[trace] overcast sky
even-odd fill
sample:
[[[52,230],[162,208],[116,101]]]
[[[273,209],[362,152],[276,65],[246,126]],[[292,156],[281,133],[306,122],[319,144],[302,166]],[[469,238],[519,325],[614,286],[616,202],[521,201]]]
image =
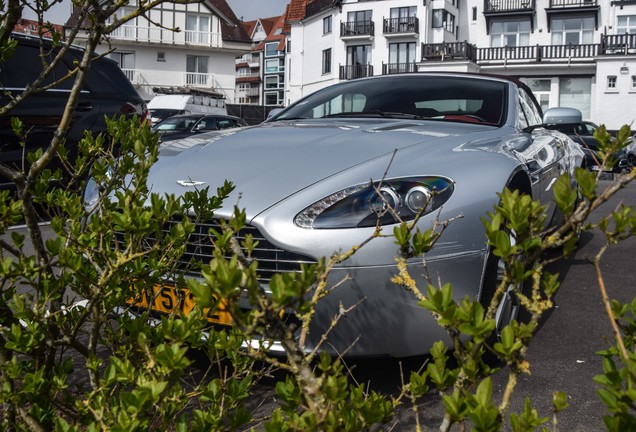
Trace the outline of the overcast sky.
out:
[[[250,21],[259,18],[264,18],[282,15],[289,0],[226,0],[236,15],[240,19],[242,16],[244,21]]]
[[[244,21],[250,21],[259,18],[264,18],[282,15],[289,0],[226,0],[238,18],[242,17]],[[62,2],[57,4],[52,8],[51,13],[45,18],[56,24],[64,24],[70,15],[72,3],[70,0],[62,0]],[[35,14],[29,13],[29,9],[24,9],[24,17],[28,19],[35,19]]]

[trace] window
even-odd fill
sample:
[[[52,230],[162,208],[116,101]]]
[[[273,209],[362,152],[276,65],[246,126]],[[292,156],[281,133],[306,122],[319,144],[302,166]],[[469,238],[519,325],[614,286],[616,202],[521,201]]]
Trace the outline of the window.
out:
[[[165,62],[166,60],[165,52],[161,51],[157,52],[157,61],[160,62]]]
[[[360,11],[348,12],[347,16],[346,31],[346,35],[367,34],[372,34],[372,10],[366,10],[364,11]]]
[[[525,46],[529,45],[530,33],[530,21],[525,20],[523,21],[495,21],[491,23],[491,29],[490,33],[491,43],[491,47],[508,47]]]
[[[545,112],[551,105],[550,101],[551,95],[551,86],[552,84],[551,79],[544,79],[540,78],[536,79],[521,79],[525,84],[529,86],[532,92],[537,99],[540,105],[543,112]]]
[[[134,39],[136,34],[135,19],[128,21],[113,31],[112,36],[120,37],[127,39]],[[129,7],[122,7],[119,12],[115,16],[111,16],[108,20],[109,23],[113,23],[115,17],[116,18],[121,19],[133,13],[134,9]]]
[[[360,45],[356,46],[347,46],[347,65],[367,65],[371,63],[371,45]]]
[[[265,44],[265,57],[267,57],[280,56],[284,54],[283,52],[277,50],[277,48],[279,44],[278,42],[273,42],[275,43],[269,43]]]
[[[629,16],[621,16],[617,17],[617,24],[616,33],[619,34],[626,34],[624,33],[635,34],[636,32],[636,15],[631,15]]]
[[[455,17],[449,12],[444,9],[433,9],[433,28],[443,28],[449,32],[454,33],[455,29]]]
[[[407,7],[390,8],[390,27],[392,31],[406,32],[410,32],[415,31],[415,27],[417,12],[417,7],[413,6]]]
[[[636,75],[632,75],[631,78],[631,90],[636,90]]]
[[[280,76],[277,75],[273,76],[265,76],[264,79],[265,85],[265,89],[278,89],[279,87],[279,77]]]
[[[362,11],[358,11],[348,12],[347,17],[347,22],[352,23],[366,23],[371,21],[372,17],[372,10],[366,10]]]
[[[608,76],[607,79],[607,89],[610,90],[615,90],[616,88],[616,83],[617,77],[615,76]]]
[[[280,58],[281,59],[273,59],[265,60],[265,73],[274,73],[283,72],[284,70],[284,59]]]
[[[209,44],[210,40],[210,27],[209,23],[210,17],[206,16],[189,14],[186,18],[186,30],[185,34],[186,42],[196,44]]]
[[[135,52],[114,52],[109,55],[109,57],[116,61],[129,80],[132,82],[134,78],[135,60]]]
[[[393,43],[389,44],[389,73],[396,73],[415,72],[414,66],[413,66],[416,60],[415,57],[416,46],[415,42],[404,42],[400,43]]]
[[[331,48],[322,51],[322,74],[326,74],[331,73]]]
[[[332,32],[332,17],[331,15],[324,18],[323,19],[323,34],[327,34]]]
[[[477,7],[472,7],[472,21],[476,21],[477,19]]]
[[[211,84],[207,82],[209,78],[208,73],[208,65],[209,57],[205,56],[200,56],[186,55],[186,85],[200,85],[207,86]]]
[[[265,94],[265,105],[276,105],[274,106],[282,105],[282,101],[281,94],[278,92],[268,92],[266,93]]]
[[[577,108],[582,114],[582,118],[590,118],[592,78],[559,78],[559,99],[558,106]]]
[[[594,30],[595,26],[593,17],[588,17],[584,18],[567,18],[563,19],[557,18],[553,19],[551,28],[552,36],[552,44],[557,45],[566,45],[571,44],[575,45],[582,44],[588,44],[593,43]]]

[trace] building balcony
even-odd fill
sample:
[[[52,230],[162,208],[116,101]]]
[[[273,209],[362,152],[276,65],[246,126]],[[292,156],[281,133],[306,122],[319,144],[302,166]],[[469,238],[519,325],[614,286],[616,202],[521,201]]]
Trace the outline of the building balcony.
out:
[[[581,8],[598,7],[598,3],[597,0],[550,0],[549,5],[549,9],[564,8],[574,8],[576,9]]]
[[[590,61],[599,54],[599,44],[569,44],[565,45],[530,46],[510,47],[486,48],[476,48],[476,61],[479,63],[486,63],[503,61],[504,63],[517,62],[527,63],[527,62],[558,61],[566,61],[570,62],[579,60]]]
[[[449,43],[422,44],[422,61],[431,60],[443,61],[448,60],[469,60],[474,61],[476,57],[475,51],[476,47],[466,42],[447,42]]]
[[[342,22],[340,24],[340,34],[341,38],[364,38],[368,39],[373,37],[375,31],[374,26],[374,22],[369,20],[364,21]]]
[[[390,63],[382,65],[382,75],[417,72],[417,65],[414,63]]]
[[[209,88],[213,87],[214,81],[214,77],[212,74],[204,73],[186,72],[182,74],[182,85],[189,87],[196,87]]]
[[[133,85],[135,84],[139,84],[138,79],[140,75],[139,70],[122,68],[122,70],[128,79]]]
[[[592,62],[597,56],[612,55],[636,55],[636,34],[626,34],[622,35],[601,35],[601,44],[588,44],[544,45],[505,47],[493,47],[479,48],[466,42],[462,42],[431,44],[422,44],[422,61],[469,61],[481,64],[504,63],[532,63],[565,61],[570,62]]]
[[[254,74],[250,75],[237,75],[235,79],[236,84],[246,83],[252,84],[256,84],[261,82],[261,78],[260,75]]]
[[[256,88],[244,89],[240,89],[236,90],[236,96],[239,97],[252,97],[259,96],[260,90],[259,92],[259,88],[254,87]]]
[[[623,34],[619,35],[601,35],[600,53],[606,55],[630,55],[636,54],[636,34]]]
[[[496,18],[509,17],[517,18],[522,17],[530,19],[531,29],[534,32],[536,0],[484,0],[484,9],[483,14],[486,20],[488,35],[492,20]],[[561,1],[567,1],[569,0],[559,0]]]
[[[240,67],[260,68],[260,60],[258,56],[254,56],[250,55],[248,56],[244,56],[236,59],[235,62],[237,68]]]
[[[407,18],[385,18],[383,22],[383,34],[387,37],[394,36],[411,35],[415,35],[419,34],[419,19],[416,17],[409,17]]]
[[[552,16],[575,13],[580,13],[582,12],[591,14],[594,16],[596,29],[599,24],[600,5],[598,4],[598,0],[550,0],[549,7],[545,9],[546,13],[548,16],[548,31],[550,31]]]
[[[534,12],[535,8],[535,0],[484,0],[484,15],[493,14],[508,14],[518,12]],[[569,1],[567,0],[551,0],[554,1]]]
[[[339,70],[339,80],[347,80],[373,76],[373,67],[370,63],[365,65],[340,65]]]
[[[177,32],[156,27],[140,27],[127,25],[123,25],[113,31],[110,35],[111,39],[119,41],[128,41],[138,43],[161,44],[171,44],[176,45],[210,47],[218,48],[222,47],[222,38],[220,33],[201,32],[188,30]]]

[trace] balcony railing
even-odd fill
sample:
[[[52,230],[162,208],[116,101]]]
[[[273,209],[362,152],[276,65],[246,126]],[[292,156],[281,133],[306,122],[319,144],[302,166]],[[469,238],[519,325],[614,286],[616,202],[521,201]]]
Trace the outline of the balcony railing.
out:
[[[601,44],[587,44],[545,45],[478,48],[466,42],[443,43],[437,44],[422,44],[422,61],[432,60],[439,61],[466,60],[479,63],[484,62],[509,61],[540,62],[546,60],[565,60],[570,61],[574,59],[589,60],[602,55],[636,54],[636,34],[625,34],[621,35],[601,35]]]
[[[419,21],[417,17],[409,17],[405,18],[392,18],[384,19],[383,28],[383,33],[386,34],[416,33],[419,33]]]
[[[343,80],[347,80],[360,78],[364,77],[373,76],[373,66],[369,64],[365,65],[340,65],[339,70],[339,79]]]
[[[503,60],[507,61],[514,60],[527,60],[539,62],[545,59],[555,60],[556,59],[572,59],[591,58],[598,55],[598,44],[585,44],[579,45],[569,44],[567,45],[528,46],[510,47],[488,48],[477,48],[476,53],[477,53],[476,60],[481,61]]]
[[[203,73],[197,73],[187,72],[183,74],[183,85],[188,86],[207,87],[211,87],[213,82],[213,78],[211,74]]]
[[[114,30],[110,35],[111,38],[146,43],[157,43],[181,45],[192,45],[212,47],[222,47],[221,33],[200,32],[187,30],[179,32],[172,31],[155,27],[142,27],[136,26],[124,25]]]
[[[484,13],[497,13],[501,12],[522,11],[533,11],[535,8],[535,0],[484,0]],[[567,0],[561,0],[564,1],[569,1]]]
[[[598,5],[597,0],[550,0],[549,8],[573,8],[592,7]]]
[[[624,55],[636,53],[636,34],[622,34],[620,35],[602,35],[601,39],[600,50],[602,54],[612,55],[613,54],[620,54]]]
[[[137,70],[133,69],[128,69],[122,68],[122,72],[123,71],[125,75],[132,84],[136,84],[135,79],[135,75],[136,77]]]
[[[257,88],[251,88],[249,89],[238,89],[236,92],[237,96],[246,97],[260,96],[259,95],[259,89]]]
[[[237,72],[237,77],[256,77],[260,76],[260,73],[258,72],[239,72],[238,74]]]
[[[369,20],[365,20],[363,21],[341,22],[340,29],[340,37],[357,36],[374,36],[374,22]]]
[[[417,67],[415,63],[391,63],[387,64],[382,64],[382,75],[392,74],[409,73],[417,71]]]
[[[427,44],[422,44],[422,54],[423,60],[459,60],[463,59],[474,60],[476,56],[475,53],[476,47],[466,42],[453,42],[449,43]]]

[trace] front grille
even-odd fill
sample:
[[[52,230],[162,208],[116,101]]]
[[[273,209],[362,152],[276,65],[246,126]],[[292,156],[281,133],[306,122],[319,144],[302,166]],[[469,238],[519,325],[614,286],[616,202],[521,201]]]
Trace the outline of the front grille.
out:
[[[258,261],[258,279],[263,283],[268,283],[274,274],[299,272],[302,264],[312,264],[317,262],[311,257],[283,250],[273,245],[254,226],[246,225],[234,236],[241,246],[248,233],[252,235],[253,239],[259,242],[249,258]],[[213,256],[215,238],[210,232],[210,228],[222,233],[222,225],[220,220],[215,219],[210,221],[200,221],[196,224],[193,232],[188,239],[185,252],[179,259],[178,268],[191,275],[197,275],[199,264],[204,265],[208,264]],[[125,241],[122,233],[115,233],[115,242],[120,245]],[[167,233],[177,221],[173,220],[162,229]],[[149,245],[154,242],[154,238],[150,237],[146,239]]]

